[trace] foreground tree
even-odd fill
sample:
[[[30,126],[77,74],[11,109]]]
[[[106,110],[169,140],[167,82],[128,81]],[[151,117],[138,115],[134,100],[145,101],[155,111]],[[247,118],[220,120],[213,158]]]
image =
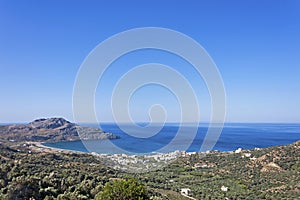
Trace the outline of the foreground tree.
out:
[[[149,199],[148,193],[146,187],[139,181],[136,179],[132,178],[128,180],[118,180],[111,182],[107,182],[104,187],[102,192],[101,192],[96,196],[96,200],[144,200]]]

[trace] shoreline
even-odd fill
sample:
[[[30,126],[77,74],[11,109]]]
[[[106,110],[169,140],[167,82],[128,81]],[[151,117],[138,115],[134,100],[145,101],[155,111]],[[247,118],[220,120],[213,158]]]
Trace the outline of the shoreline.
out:
[[[101,153],[88,151],[86,152],[68,149],[59,148],[55,147],[50,147],[43,144],[47,142],[27,142],[23,144],[29,144],[38,149],[41,150],[53,152],[73,153],[97,155],[124,155],[124,154],[128,156],[143,156],[160,155],[178,152],[182,152],[188,155],[197,154],[197,153],[202,154],[219,153],[226,154],[230,154],[234,153],[238,150],[243,151],[251,151],[265,149],[274,147],[285,146],[300,142],[300,139],[296,141],[288,144],[270,146],[268,147],[262,148],[254,147],[256,148],[248,149],[238,148],[234,150],[228,151],[211,150],[204,152],[190,152],[177,150],[169,152],[154,152],[146,154],[136,154],[116,153]],[[67,142],[82,141],[80,140],[74,140],[70,141],[60,141],[63,142]],[[57,142],[52,142],[55,143]]]
[[[57,148],[53,147],[50,147],[43,144],[45,142],[27,142],[23,144],[27,144],[31,145],[30,148],[31,149],[36,152],[37,151],[48,152],[55,153],[53,152],[68,153],[74,153],[85,154],[90,152],[85,152],[73,150]]]

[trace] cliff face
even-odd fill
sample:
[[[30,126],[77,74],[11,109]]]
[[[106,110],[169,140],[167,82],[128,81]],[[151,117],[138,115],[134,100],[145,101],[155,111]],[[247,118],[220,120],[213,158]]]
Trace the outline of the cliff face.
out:
[[[0,138],[5,140],[24,141],[45,141],[49,142],[62,141],[67,141],[83,139],[83,140],[98,139],[102,140],[105,139],[117,139],[118,137],[110,133],[107,133],[98,128],[83,127],[70,122],[62,118],[51,118],[47,119],[38,119],[28,124],[22,125],[16,125],[0,126]],[[79,138],[78,130],[80,134]]]

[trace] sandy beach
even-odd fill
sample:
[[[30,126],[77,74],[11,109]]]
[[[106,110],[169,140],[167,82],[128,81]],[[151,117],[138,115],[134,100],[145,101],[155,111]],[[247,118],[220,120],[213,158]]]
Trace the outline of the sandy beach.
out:
[[[40,142],[27,142],[25,143],[32,152],[36,152],[51,153],[55,153],[57,152],[62,153],[66,153],[70,154],[71,153],[86,154],[87,153],[73,150],[59,149],[61,148],[49,147],[42,144],[44,143]]]

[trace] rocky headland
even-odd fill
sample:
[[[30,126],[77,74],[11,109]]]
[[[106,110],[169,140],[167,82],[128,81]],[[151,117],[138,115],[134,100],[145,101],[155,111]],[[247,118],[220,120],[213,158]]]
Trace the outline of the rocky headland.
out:
[[[118,139],[119,137],[110,133],[105,132],[98,128],[86,127],[80,126],[74,123],[72,123],[62,118],[49,118],[47,119],[38,119],[31,122],[27,124],[16,124],[12,125],[0,126],[0,137],[2,141],[11,141],[15,142],[28,141],[51,142],[63,141],[86,140],[95,140],[114,139]]]

